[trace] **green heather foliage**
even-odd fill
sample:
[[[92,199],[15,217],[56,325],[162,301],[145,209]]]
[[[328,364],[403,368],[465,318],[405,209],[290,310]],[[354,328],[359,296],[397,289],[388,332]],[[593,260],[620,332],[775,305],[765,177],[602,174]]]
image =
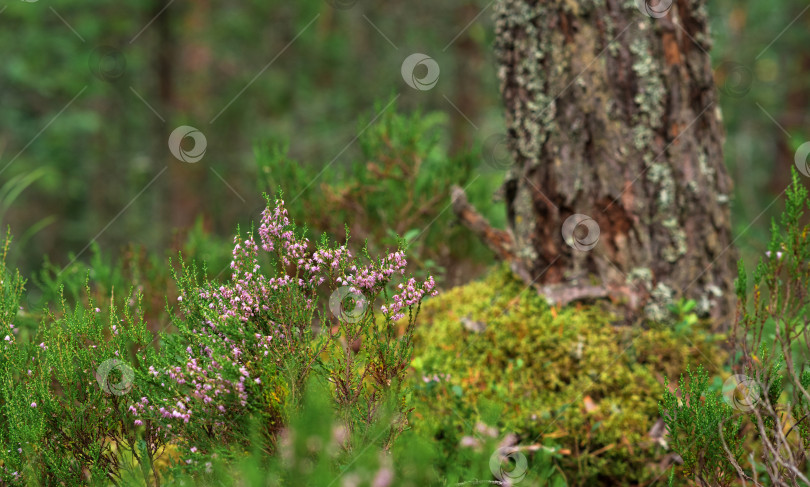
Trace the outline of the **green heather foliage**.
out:
[[[426,303],[416,337],[414,429],[435,437],[447,455],[445,462],[451,465],[467,445],[474,445],[484,437],[515,434],[521,446],[539,446],[544,455],[536,455],[532,463],[548,462],[555,475],[570,485],[633,485],[654,479],[662,472],[652,461],[667,453],[659,440],[648,436],[658,418],[657,398],[663,391],[663,377],[705,356],[721,359],[723,354],[695,325],[676,332],[672,326],[655,325],[633,328],[616,324],[610,313],[596,305],[553,308],[503,268],[491,273],[486,279],[447,291]]]
[[[181,466],[180,474],[201,475],[205,459],[225,458],[251,447],[268,453],[276,450],[282,430],[300,408],[306,383],[326,383],[326,398],[346,434],[340,448],[349,453],[359,445],[387,451],[407,425],[404,380],[412,355],[412,336],[422,297],[435,292],[432,277],[421,283],[403,274],[407,263],[401,250],[380,258],[354,257],[344,245],[329,244],[324,238],[314,249],[288,216],[279,199],[265,210],[256,240],[253,234],[235,237],[230,279],[222,284],[208,279],[205,273],[182,261],[176,276],[179,310],[170,310],[176,331],[153,336],[147,329],[138,294],[119,310],[111,294],[108,305],[96,304],[87,282],[84,301],[70,307],[61,291],[57,311],[46,312],[36,336],[23,337],[14,324],[25,292],[23,278],[4,267],[10,239],[6,240],[0,272],[3,288],[0,317],[7,334],[2,344],[0,399],[0,479],[3,484],[51,485],[120,484],[138,477],[143,484],[156,485]]]
[[[202,485],[231,486],[328,486],[332,485],[409,487],[492,484],[498,478],[515,480],[514,484],[526,487],[558,487],[566,485],[560,482],[548,483],[548,476],[542,473],[542,463],[525,465],[525,469],[515,464],[492,464],[492,454],[498,447],[496,439],[489,438],[477,449],[464,449],[456,456],[454,464],[447,464],[443,451],[430,439],[420,436],[414,430],[405,431],[389,450],[383,450],[371,440],[385,435],[391,411],[387,410],[371,428],[371,438],[365,442],[355,442],[336,415],[328,400],[329,392],[322,382],[314,381],[307,385],[303,406],[280,437],[275,454],[270,456],[257,449],[233,452],[229,462],[223,462],[222,457],[209,459],[204,462],[197,456],[192,462],[202,474],[193,476],[175,469],[172,473],[172,484],[185,486]],[[351,450],[344,447],[348,441],[356,445]],[[501,468],[496,478],[493,473],[493,467]]]
[[[3,465],[1,475],[4,482],[23,480],[30,484],[43,485],[65,482],[71,485],[87,479],[119,478],[125,450],[131,451],[137,440],[136,430],[128,419],[127,402],[116,388],[130,385],[132,370],[126,363],[132,361],[132,347],[143,347],[152,340],[137,312],[139,304],[120,312],[113,307],[102,312],[91,299],[88,307],[80,306],[70,309],[64,299],[59,304],[59,313],[47,315],[49,326],[40,328],[36,336],[26,337],[17,331],[14,323],[23,294],[24,281],[16,273],[13,277],[2,261],[0,273],[4,282],[14,283],[4,289],[2,321],[7,330],[3,346],[1,365],[3,376],[0,404],[4,420],[0,432],[0,459]]]
[[[685,398],[681,401],[667,386],[660,406],[661,414],[664,419],[673,450],[679,453],[683,460],[683,474],[690,478],[700,478],[712,485],[728,485],[737,477],[733,467],[726,459],[727,451],[739,461],[743,451],[740,435],[742,417],[735,417],[733,408],[725,402],[719,391],[710,388],[708,373],[700,366],[695,375],[687,367],[688,383],[682,375],[679,381],[679,389]]]
[[[810,239],[810,226],[803,224],[809,196],[794,169],[792,184],[786,191],[785,208],[779,223],[772,222],[771,240],[765,257],[760,259],[751,280],[741,262],[737,284],[739,312],[733,336],[738,350],[735,366],[740,373],[727,381],[723,391],[707,387],[707,375],[701,368],[696,375],[689,373],[689,383],[681,377],[678,393],[666,391],[661,407],[674,449],[685,460],[681,472],[701,486],[736,485],[741,478],[753,485],[808,485],[806,453],[810,445],[810,431],[806,420],[810,414],[810,381],[808,337],[810,318]]]

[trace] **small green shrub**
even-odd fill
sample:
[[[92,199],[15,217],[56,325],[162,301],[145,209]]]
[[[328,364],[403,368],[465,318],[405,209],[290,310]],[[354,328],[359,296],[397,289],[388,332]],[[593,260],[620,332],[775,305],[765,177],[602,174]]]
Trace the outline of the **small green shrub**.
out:
[[[71,310],[62,297],[56,314],[47,314],[48,326],[42,327],[35,336],[22,338],[15,331],[15,320],[24,291],[24,282],[18,274],[11,274],[5,266],[5,251],[0,264],[0,278],[5,284],[1,300],[3,326],[8,328],[0,358],[1,381],[0,386],[0,448],[1,478],[4,483],[15,484],[24,482],[33,485],[79,485],[91,483],[120,481],[125,470],[131,466],[127,458],[137,456],[137,445],[142,442],[141,434],[129,420],[127,394],[132,386],[134,351],[147,345],[152,339],[142,319],[126,307],[120,312],[112,305],[103,311],[88,297],[88,307],[78,305]]]
[[[732,334],[737,348],[734,366],[738,373],[727,379],[723,392],[707,389],[707,375],[701,371],[686,385],[682,377],[680,383],[680,399],[672,392],[665,393],[661,409],[666,418],[674,450],[684,459],[683,474],[702,486],[725,486],[745,482],[755,485],[808,485],[807,452],[810,447],[810,432],[806,420],[810,415],[810,349],[808,339],[810,319],[810,226],[803,224],[808,194],[794,169],[792,183],[786,191],[785,209],[779,222],[772,222],[771,240],[765,258],[759,258],[749,292],[749,277],[741,261],[737,280],[738,318]]]
[[[679,381],[679,387],[683,400],[679,399],[670,389],[667,381],[660,410],[665,422],[672,449],[680,454],[683,460],[683,474],[687,477],[696,479],[704,485],[723,486],[730,485],[736,478],[736,472],[726,455],[733,455],[738,463],[743,453],[741,433],[743,417],[735,416],[733,408],[724,401],[720,391],[710,388],[708,373],[700,366],[694,375],[687,366],[688,384],[683,375]]]

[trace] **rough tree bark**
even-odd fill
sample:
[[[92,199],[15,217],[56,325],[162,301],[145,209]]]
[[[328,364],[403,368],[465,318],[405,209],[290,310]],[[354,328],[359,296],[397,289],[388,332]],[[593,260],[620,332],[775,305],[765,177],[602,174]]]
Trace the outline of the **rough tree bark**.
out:
[[[723,162],[722,147],[724,136],[708,50],[710,46],[705,0],[664,0],[638,5],[631,0],[499,0],[496,4],[496,56],[508,131],[507,140],[513,159],[503,190],[507,206],[512,268],[525,280],[559,303],[590,296],[615,298],[658,319],[666,318],[667,304],[681,297],[697,300],[699,312],[714,317],[720,329],[729,324],[734,314],[733,280],[736,274],[736,254],[732,247],[729,202],[732,187]]]

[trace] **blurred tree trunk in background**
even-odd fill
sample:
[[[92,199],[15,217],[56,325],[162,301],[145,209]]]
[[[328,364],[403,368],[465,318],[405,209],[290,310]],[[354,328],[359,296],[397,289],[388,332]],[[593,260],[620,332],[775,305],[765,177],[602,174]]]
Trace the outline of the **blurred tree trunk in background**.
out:
[[[181,34],[178,38],[172,34],[167,39],[175,41],[176,45],[168,46],[168,51],[178,57],[168,60],[175,66],[163,65],[164,69],[169,69],[168,74],[159,72],[160,85],[168,84],[170,96],[168,102],[171,109],[169,124],[173,120],[196,127],[207,135],[210,144],[212,131],[204,125],[212,116],[203,100],[210,100],[210,75],[211,53],[207,41],[210,28],[210,0],[193,0],[183,11],[184,16],[180,23]],[[182,233],[192,225],[196,217],[204,208],[202,196],[206,190],[205,185],[210,160],[203,159],[200,163],[187,163],[179,161],[169,154],[169,190],[171,225]],[[177,127],[171,125],[163,135],[163,139],[168,140],[169,133]],[[160,15],[167,19],[170,8],[166,10]],[[163,80],[163,76],[168,76],[169,80]]]
[[[464,116],[451,117],[451,153],[457,153],[469,147],[470,122],[468,120],[479,120],[481,111],[482,73],[483,58],[482,45],[470,35],[464,35],[452,44],[456,66],[453,68],[457,71],[454,101],[459,110]],[[455,16],[459,25],[464,25],[477,15],[480,7],[476,3],[466,2],[455,9]]]
[[[736,255],[732,247],[729,202],[732,187],[723,161],[722,146],[724,137],[708,51],[711,47],[704,0],[676,0],[667,11],[665,0],[647,5],[649,16],[627,1],[592,2],[501,0],[496,5],[496,55],[508,130],[508,142],[514,161],[503,187],[507,206],[512,267],[525,281],[556,301],[609,296],[660,320],[667,318],[667,304],[684,297],[696,300],[700,312],[715,318],[722,329],[734,318]],[[662,18],[655,14],[656,9],[666,11]]]
[[[174,11],[165,11],[160,13],[165,6],[163,2],[157,0],[153,2],[150,18],[155,18],[156,48],[151,67],[153,71],[153,77],[156,81],[159,104],[159,110],[169,116],[175,113],[176,107],[175,96],[175,70],[177,58],[176,41],[172,27],[174,16]],[[170,168],[175,168],[169,172],[171,176],[168,187],[163,190],[164,199],[166,211],[171,215],[175,215],[175,189],[177,185],[176,173],[179,162],[172,156],[165,151],[168,134],[174,129],[167,124],[155,124],[154,137],[159,143],[155,145],[156,163],[160,168],[160,163],[165,160]],[[160,222],[174,221],[174,218],[163,217]],[[166,236],[162,235],[161,240],[168,241]]]
[[[810,101],[808,98],[807,81],[810,71],[810,53],[806,51],[797,53],[790,53],[789,57],[793,62],[789,64],[792,71],[789,78],[790,82],[787,90],[785,107],[782,113],[778,118],[780,132],[776,133],[774,138],[777,145],[777,156],[774,160],[774,164],[769,185],[769,191],[773,194],[781,194],[791,181],[791,169],[794,165],[794,161],[796,150],[787,134],[781,133],[782,129],[791,134],[802,133],[803,127],[807,126]]]

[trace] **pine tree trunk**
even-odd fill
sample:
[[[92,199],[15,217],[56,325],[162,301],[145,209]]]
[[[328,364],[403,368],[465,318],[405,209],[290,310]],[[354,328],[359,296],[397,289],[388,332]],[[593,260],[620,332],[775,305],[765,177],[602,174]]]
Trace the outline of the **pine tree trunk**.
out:
[[[709,55],[710,45],[705,0],[676,0],[668,9],[666,0],[648,5],[634,5],[632,1],[500,0],[496,5],[496,55],[513,162],[504,186],[514,267],[524,280],[564,302],[584,296],[611,296],[654,318],[666,318],[667,304],[683,297],[696,300],[699,312],[716,318],[717,328],[725,328],[734,317],[733,281],[736,274],[736,254],[732,247],[729,200],[732,188],[722,157],[723,132]]]

